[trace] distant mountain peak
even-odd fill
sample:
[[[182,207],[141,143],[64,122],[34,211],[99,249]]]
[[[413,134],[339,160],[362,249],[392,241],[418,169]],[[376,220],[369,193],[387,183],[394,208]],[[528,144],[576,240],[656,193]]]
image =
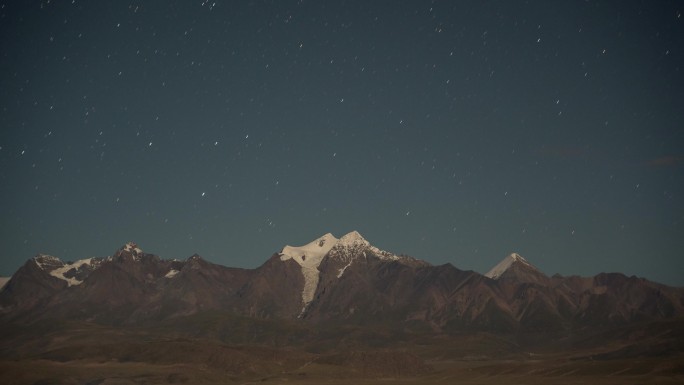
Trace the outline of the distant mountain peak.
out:
[[[130,259],[134,261],[140,261],[144,254],[143,250],[139,248],[139,246],[134,242],[128,242],[117,250],[113,257],[114,259],[121,260]]]
[[[98,258],[92,258],[84,259],[73,262],[64,262],[60,259],[50,255],[40,254],[33,258],[33,260],[39,268],[54,277],[67,282],[68,286],[78,285],[82,283],[82,278],[86,273],[98,267],[102,259]]]
[[[357,249],[368,249],[374,252],[382,252],[380,256],[389,255],[391,253],[383,252],[373,246],[357,231],[351,231],[338,239],[329,232],[303,246],[285,246],[280,253],[280,259],[284,261],[291,259],[295,260],[304,269],[317,269],[324,257],[329,254],[336,257],[341,257],[348,260]]]
[[[56,257],[50,255],[44,254],[39,254],[32,258],[32,259],[39,268],[43,270],[48,271],[61,266],[64,265],[63,261]]]
[[[485,274],[486,277],[493,279],[498,279],[513,266],[516,264],[519,264],[530,268],[535,271],[539,272],[538,269],[531,264],[524,258],[519,254],[514,252],[510,254],[501,261]]]
[[[358,231],[354,230],[338,239],[329,232],[303,246],[292,246],[286,245],[279,254],[281,261],[293,260],[301,266],[301,270],[304,277],[304,287],[302,291],[302,299],[304,306],[302,310],[302,315],[307,306],[313,299],[320,277],[319,267],[324,259],[329,258],[337,271],[336,278],[341,278],[347,269],[359,259],[366,259],[373,256],[385,261],[397,261],[415,266],[424,266],[430,264],[408,257],[400,257],[371,245]]]
[[[285,246],[279,254],[281,261],[293,260],[300,265],[305,283],[302,292],[302,299],[304,306],[301,313],[305,311],[306,307],[313,299],[320,277],[319,266],[325,257],[333,258],[345,264],[339,271],[337,277],[340,278],[346,269],[360,256],[367,257],[366,251],[372,252],[384,259],[398,258],[392,254],[382,251],[372,246],[359,232],[354,230],[338,239],[329,232],[303,246]]]
[[[351,231],[340,238],[330,251],[331,258],[333,258],[344,261],[346,263],[351,264],[353,261],[361,256],[368,257],[366,251],[371,251],[375,253],[380,257],[384,257],[386,255],[393,255],[391,254],[380,250],[373,246],[357,231]]]
[[[198,269],[207,264],[207,261],[202,257],[198,254],[193,254],[191,257],[187,258],[186,262],[188,267],[189,265],[191,269]]]
[[[349,246],[353,247],[358,246],[370,246],[370,244],[358,231],[354,230],[346,234],[338,240],[338,246]]]
[[[121,250],[130,252],[136,254],[142,254],[143,252],[138,246],[135,242],[127,242],[121,249]]]

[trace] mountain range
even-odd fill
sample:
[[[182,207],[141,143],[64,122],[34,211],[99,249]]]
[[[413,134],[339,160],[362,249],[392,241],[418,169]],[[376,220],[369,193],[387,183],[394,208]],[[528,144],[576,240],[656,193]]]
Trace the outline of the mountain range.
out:
[[[0,293],[0,313],[3,319],[17,320],[65,317],[117,324],[176,318],[208,310],[222,310],[245,316],[266,319],[300,319],[305,322],[379,323],[435,331],[482,330],[509,332],[532,330],[567,330],[588,324],[614,325],[640,321],[678,317],[684,314],[684,291],[680,289],[617,273],[604,273],[593,277],[559,276],[548,277],[520,255],[514,253],[506,257],[486,274],[461,270],[449,264],[438,266],[407,256],[399,256],[375,247],[354,230],[339,239],[328,233],[301,247],[286,246],[256,269],[231,268],[213,264],[195,254],[184,261],[163,259],[142,251],[135,243],[128,243],[106,259],[92,258],[66,263],[55,257],[40,254],[26,262],[12,277]]]
[[[7,357],[54,353],[37,347],[35,330],[54,329],[55,325],[78,325],[77,329],[100,327],[165,330],[166,335],[202,338],[232,343],[298,347],[310,354],[330,351],[352,346],[392,348],[430,342],[443,347],[473,334],[498,343],[469,348],[488,355],[496,351],[517,351],[531,346],[568,349],[607,347],[600,353],[627,356],[679,354],[684,348],[684,289],[614,273],[602,273],[592,277],[546,275],[519,254],[510,254],[485,274],[461,270],[450,264],[435,266],[419,259],[380,250],[354,231],[338,238],[328,233],[301,247],[286,246],[255,269],[231,268],[212,263],[195,254],[185,260],[166,260],[144,251],[134,243],[127,243],[109,257],[65,262],[56,257],[40,254],[28,260],[0,290],[0,326],[5,330],[22,330],[13,334],[7,331],[0,349]],[[330,360],[354,361],[358,355],[326,357]],[[414,356],[393,357],[389,362],[414,362]],[[419,365],[413,372],[420,373],[426,369]]]

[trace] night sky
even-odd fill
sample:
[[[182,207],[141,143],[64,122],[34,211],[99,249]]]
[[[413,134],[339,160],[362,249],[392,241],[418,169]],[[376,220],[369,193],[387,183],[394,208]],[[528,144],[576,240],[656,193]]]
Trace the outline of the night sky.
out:
[[[549,275],[593,275],[603,271],[618,271],[684,287],[684,3],[680,1],[229,1],[0,1],[0,275],[9,275],[39,251],[70,260],[109,255],[129,240],[162,257],[184,259],[196,253],[217,264],[255,268],[286,244],[302,245],[330,231],[338,237],[356,229],[380,249],[484,273],[510,252],[518,252]]]

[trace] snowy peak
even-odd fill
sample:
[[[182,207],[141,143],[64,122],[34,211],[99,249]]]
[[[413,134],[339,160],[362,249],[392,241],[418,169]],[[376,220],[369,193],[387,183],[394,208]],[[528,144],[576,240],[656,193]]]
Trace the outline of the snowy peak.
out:
[[[302,313],[306,310],[306,306],[312,301],[320,278],[319,266],[323,260],[327,258],[337,271],[337,278],[341,278],[347,269],[359,259],[367,259],[373,256],[385,261],[398,261],[415,266],[424,266],[428,263],[408,257],[400,257],[372,246],[358,231],[352,231],[337,239],[330,232],[303,246],[285,246],[279,254],[281,261],[293,260],[299,264],[305,281],[302,293],[302,299],[304,306]]]
[[[541,272],[524,258],[517,253],[512,253],[506,257],[485,274],[486,277],[490,278],[495,280],[500,278],[508,271],[518,266],[527,271],[537,273],[543,276]]]
[[[366,246],[370,246],[370,243],[357,231],[352,231],[340,238],[336,246],[343,247],[353,247]]]
[[[43,254],[39,254],[32,259],[33,261],[41,270],[49,272],[55,269],[63,266],[65,264],[59,258],[49,255]]]
[[[338,274],[338,279],[343,274],[345,269],[360,255],[366,256],[365,250],[374,252],[379,250],[372,247],[368,241],[364,239],[358,231],[352,231],[339,239],[328,233],[303,246],[285,246],[280,253],[280,260],[284,261],[292,259],[301,266],[303,276],[305,281],[302,293],[302,301],[304,305],[302,313],[305,311],[306,307],[313,299],[320,277],[319,266],[325,257],[334,258],[345,264],[340,270]]]
[[[374,256],[382,260],[391,261],[398,261],[412,265],[428,265],[427,263],[410,257],[402,256],[398,256],[394,254],[380,249],[372,245],[357,231],[351,231],[338,239],[329,233],[303,246],[296,247],[290,246],[285,246],[279,254],[281,260],[294,259],[298,264],[304,268],[317,268],[325,257],[344,262],[346,264],[350,264],[355,260],[359,258],[366,258]]]
[[[496,279],[498,278],[511,267],[512,264],[517,261],[525,261],[523,257],[516,253],[512,253],[506,257],[486,273],[485,276],[492,279]]]
[[[367,258],[372,255],[382,260],[389,261],[398,261],[411,264],[420,263],[419,261],[409,257],[400,257],[392,253],[380,249],[372,245],[357,231],[352,231],[341,238],[330,251],[330,257],[336,259],[341,260],[349,265],[360,257]],[[340,276],[344,272],[340,271]]]
[[[340,238],[330,251],[330,257],[348,262],[350,262],[354,259],[358,258],[360,254],[367,257],[366,250],[370,251],[372,247],[368,241],[357,231],[353,231]]]
[[[337,239],[330,232],[305,245],[296,247],[292,246],[285,246],[280,253],[280,259],[284,261],[290,259],[295,260],[298,264],[304,268],[317,268],[322,260],[327,255],[348,257],[352,251],[367,249],[375,251],[376,249],[357,231],[353,231]]]
[[[527,260],[517,253],[514,252],[509,255],[504,259],[506,260],[510,260],[512,264],[517,262],[528,266],[533,267]]]
[[[137,255],[140,254],[143,254],[143,251],[138,247],[136,243],[132,242],[128,242],[120,249]]]
[[[138,246],[135,242],[128,242],[123,246],[114,254],[114,258],[120,260],[131,259],[135,261],[140,261],[144,253]]]

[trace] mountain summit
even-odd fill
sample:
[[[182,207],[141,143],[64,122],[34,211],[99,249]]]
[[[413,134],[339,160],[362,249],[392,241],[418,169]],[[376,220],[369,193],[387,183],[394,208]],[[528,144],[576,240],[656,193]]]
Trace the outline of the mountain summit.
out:
[[[512,253],[506,257],[484,275],[489,278],[496,279],[500,277],[515,263],[521,263],[529,266],[533,266],[529,262],[517,253]]]
[[[514,279],[521,282],[538,282],[548,280],[548,277],[537,268],[520,255],[517,253],[512,253],[506,257],[485,274],[486,277],[496,280],[505,279]]]

